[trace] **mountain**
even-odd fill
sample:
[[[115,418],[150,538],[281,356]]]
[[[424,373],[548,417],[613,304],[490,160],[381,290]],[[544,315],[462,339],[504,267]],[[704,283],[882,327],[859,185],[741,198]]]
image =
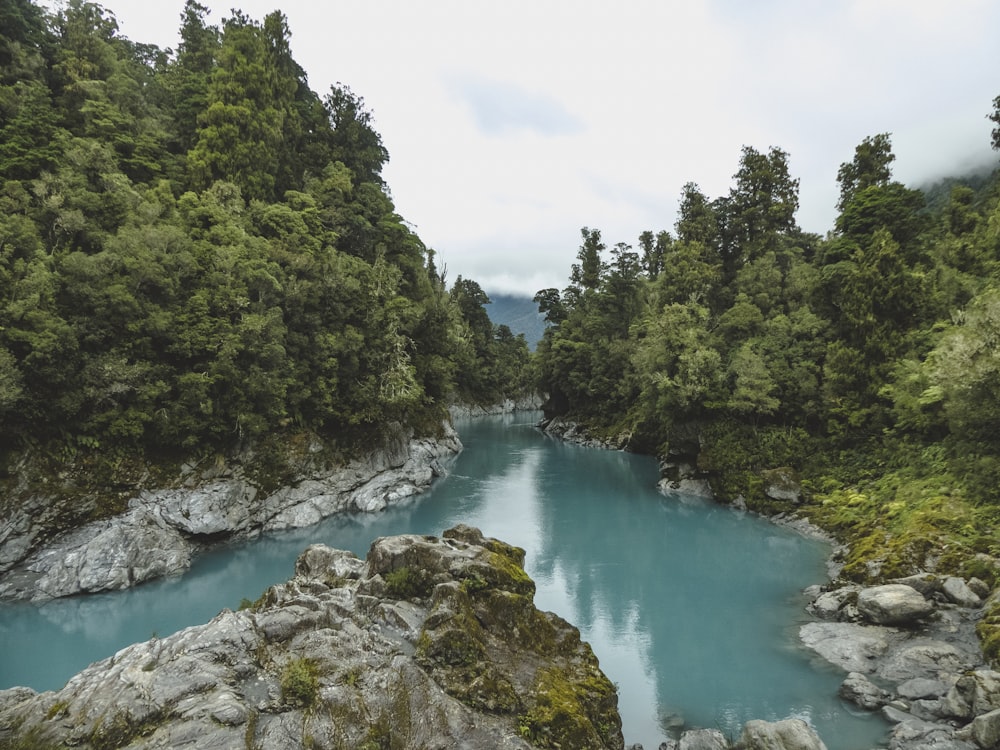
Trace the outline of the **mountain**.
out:
[[[488,293],[491,303],[485,307],[492,322],[496,325],[506,324],[515,335],[523,333],[532,352],[543,336],[546,326],[544,316],[538,311],[538,307],[531,297],[513,295]]]

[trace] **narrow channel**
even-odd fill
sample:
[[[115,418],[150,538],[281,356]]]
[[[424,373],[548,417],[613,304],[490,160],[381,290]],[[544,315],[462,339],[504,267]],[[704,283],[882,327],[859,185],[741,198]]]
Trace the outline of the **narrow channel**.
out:
[[[291,576],[295,557],[310,543],[320,542],[364,555],[374,537],[405,533],[436,534],[460,521],[479,527],[486,534],[527,549],[526,570],[538,584],[536,603],[577,625],[618,687],[626,742],[654,748],[678,728],[713,727],[734,738],[745,720],[799,717],[811,722],[831,750],[865,750],[885,741],[887,726],[878,716],[860,712],[836,698],[843,673],[812,658],[797,642],[798,625],[807,620],[801,589],[824,580],[827,546],[757,518],[692,498],[664,497],[656,491],[657,467],[653,458],[564,444],[534,428],[539,415],[529,413],[462,421],[457,426],[466,449],[450,463],[450,475],[410,503],[379,514],[336,517],[310,528],[272,535],[203,555],[187,575],[122,592],[58,600],[43,605],[5,604],[0,608],[0,688],[23,684],[39,690],[56,689],[81,668],[131,643],[203,622]]]

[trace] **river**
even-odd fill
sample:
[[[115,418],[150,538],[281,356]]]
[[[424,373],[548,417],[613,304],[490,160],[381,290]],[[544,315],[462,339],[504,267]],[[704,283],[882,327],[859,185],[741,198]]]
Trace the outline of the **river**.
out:
[[[374,537],[404,533],[436,534],[461,521],[479,527],[486,534],[527,549],[526,570],[537,583],[536,603],[577,625],[618,687],[626,742],[656,748],[677,726],[717,728],[734,738],[745,720],[801,717],[815,726],[830,750],[865,750],[885,740],[887,727],[880,718],[851,708],[835,696],[844,674],[813,657],[798,644],[797,627],[808,618],[801,589],[824,580],[828,546],[752,516],[692,498],[666,497],[656,492],[657,466],[653,458],[575,446],[546,436],[536,429],[537,413],[461,421],[457,426],[466,449],[449,464],[450,475],[408,504],[379,514],[335,517],[311,528],[276,534],[202,555],[186,575],[125,591],[58,600],[39,606],[20,603],[0,606],[0,688],[23,684],[39,690],[56,689],[83,667],[127,645],[210,619],[223,607],[236,608],[243,598],[255,599],[267,586],[290,578],[296,556],[309,544],[317,541],[364,555]]]

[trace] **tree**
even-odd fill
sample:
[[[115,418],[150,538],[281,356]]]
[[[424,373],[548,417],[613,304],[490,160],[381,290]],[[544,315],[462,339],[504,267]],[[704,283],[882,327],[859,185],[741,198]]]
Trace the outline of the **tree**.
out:
[[[993,122],[995,126],[991,134],[991,145],[994,150],[1000,150],[1000,95],[993,100],[994,109],[992,113],[987,116]]]
[[[285,123],[297,85],[296,81],[280,70],[263,28],[238,11],[224,21],[222,41],[217,54],[217,64],[211,74],[207,96],[208,105],[199,117],[195,144],[188,153],[187,160],[193,186],[203,188],[218,180],[228,180],[238,185],[246,198],[270,200],[274,197]]]
[[[891,179],[891,164],[895,159],[891,146],[891,133],[883,133],[873,136],[868,136],[856,147],[854,157],[851,162],[842,163],[838,171],[837,178],[840,188],[840,194],[837,204],[838,210],[843,211],[860,191],[870,187],[879,187],[887,185]]]
[[[546,322],[554,325],[558,325],[566,319],[568,312],[564,304],[559,291],[557,288],[549,288],[538,291],[534,296],[533,300],[538,307],[540,313],[544,315]]]
[[[695,242],[700,243],[706,247],[714,247],[718,233],[718,221],[711,203],[700,190],[697,184],[688,181],[683,188],[675,228],[679,242]]]
[[[606,246],[602,243],[600,230],[584,227],[580,230],[583,241],[577,253],[578,264],[572,264],[570,280],[573,285],[582,292],[595,290],[599,287],[605,268],[605,264],[601,257],[602,252],[606,250]]]
[[[364,182],[370,182],[380,186],[385,185],[380,173],[384,165],[388,161],[389,155],[373,125],[373,114],[367,109],[363,98],[357,95],[345,84],[338,83],[331,88],[324,102],[332,125],[331,148],[331,158],[348,166],[353,174],[355,185]]]
[[[729,250],[728,256],[736,256],[737,264],[752,259],[761,253],[765,243],[776,234],[787,234],[796,230],[795,215],[798,208],[799,179],[791,179],[788,168],[788,153],[773,146],[765,155],[748,146],[743,146],[739,170],[734,176],[736,182],[725,204],[726,226],[737,247]]]

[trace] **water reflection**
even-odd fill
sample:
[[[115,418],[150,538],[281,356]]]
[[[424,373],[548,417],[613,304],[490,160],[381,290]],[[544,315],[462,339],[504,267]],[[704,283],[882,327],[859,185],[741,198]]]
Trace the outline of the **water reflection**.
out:
[[[310,528],[285,532],[205,554],[183,578],[149,584],[127,592],[58,601],[39,607],[19,605],[0,607],[0,636],[5,656],[0,662],[0,687],[23,683],[41,689],[54,689],[89,662],[108,656],[128,643],[204,621],[290,576],[296,555],[316,541],[364,555],[375,537],[401,533],[436,534],[460,521],[478,526],[487,534],[526,548],[528,573],[537,581],[537,603],[578,625],[618,689],[627,742],[655,748],[676,725],[716,727],[733,734],[746,719],[800,716],[817,726],[830,750],[857,750],[875,745],[885,730],[877,718],[851,715],[835,696],[842,674],[814,665],[796,642],[796,619],[803,616],[799,589],[824,578],[824,545],[708,503],[665,498],[654,491],[657,469],[654,459],[565,445],[534,430],[534,416],[519,415],[461,423],[458,427],[466,449],[451,465],[451,475],[422,497],[381,514],[340,516]]]

